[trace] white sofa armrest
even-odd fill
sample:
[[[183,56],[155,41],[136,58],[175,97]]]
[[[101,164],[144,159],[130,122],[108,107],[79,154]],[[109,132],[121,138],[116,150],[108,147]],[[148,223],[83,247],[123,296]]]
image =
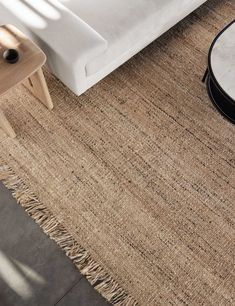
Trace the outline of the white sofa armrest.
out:
[[[32,0],[28,1],[14,0],[0,0],[0,24],[7,24],[11,23],[22,30],[28,35],[43,49],[47,56],[47,64],[51,71],[76,93],[79,94],[83,92],[83,86],[85,89],[86,75],[86,64],[92,59],[107,49],[107,42],[104,38],[81,19],[57,0]],[[80,85],[80,89],[78,91],[78,81]]]
[[[90,59],[102,52],[107,48],[107,41],[80,18],[73,13],[57,0],[33,0],[29,1],[13,0],[0,0],[0,4],[7,10],[9,14],[13,15],[31,32],[40,40],[52,48],[62,56],[68,57],[69,61],[74,62],[77,58],[82,59]],[[37,20],[34,22],[31,21],[36,17],[41,18],[44,23],[43,27],[38,20],[38,26],[37,25]],[[47,11],[52,10],[43,16],[42,12]],[[1,19],[0,17],[0,22],[3,23]],[[50,19],[50,14],[52,15]]]
[[[47,20],[48,23],[46,28],[40,31],[35,28],[35,32],[38,36],[41,39],[56,50],[61,56],[67,57],[69,62],[74,63],[78,60],[87,62],[106,50],[107,46],[107,41],[103,37],[87,24],[80,18],[56,0],[50,0],[49,3],[53,4],[55,9],[57,9],[60,16],[57,20]]]

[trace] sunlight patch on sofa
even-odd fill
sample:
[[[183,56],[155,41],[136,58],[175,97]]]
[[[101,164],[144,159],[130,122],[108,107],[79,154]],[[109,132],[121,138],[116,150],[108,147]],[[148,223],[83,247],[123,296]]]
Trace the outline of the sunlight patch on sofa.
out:
[[[34,11],[27,5],[21,1],[19,0],[10,0],[6,1],[4,0],[0,0],[0,3],[18,18],[29,26],[40,29],[43,29],[47,27],[47,21]]]

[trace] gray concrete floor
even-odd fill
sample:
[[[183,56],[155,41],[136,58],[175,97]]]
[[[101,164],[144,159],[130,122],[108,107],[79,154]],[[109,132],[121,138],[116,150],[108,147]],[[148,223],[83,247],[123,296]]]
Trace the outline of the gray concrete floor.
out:
[[[58,246],[46,236],[36,223],[32,220],[16,202],[9,191],[0,183],[0,306],[51,306],[55,305],[60,306],[108,306],[109,304],[102,298],[79,272]]]

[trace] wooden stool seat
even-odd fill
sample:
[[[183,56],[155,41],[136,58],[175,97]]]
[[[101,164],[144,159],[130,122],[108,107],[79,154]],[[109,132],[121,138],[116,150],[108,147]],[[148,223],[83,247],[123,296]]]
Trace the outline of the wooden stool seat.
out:
[[[50,110],[54,107],[50,96],[46,82],[43,74],[42,67],[46,61],[46,57],[42,50],[15,27],[11,25],[5,25],[0,27],[0,96],[13,87],[23,82],[24,85]],[[19,61],[14,64],[7,63],[3,57],[3,52],[8,49],[14,49],[18,51],[19,55]],[[15,137],[14,131],[7,119],[0,109],[0,127],[11,137]]]

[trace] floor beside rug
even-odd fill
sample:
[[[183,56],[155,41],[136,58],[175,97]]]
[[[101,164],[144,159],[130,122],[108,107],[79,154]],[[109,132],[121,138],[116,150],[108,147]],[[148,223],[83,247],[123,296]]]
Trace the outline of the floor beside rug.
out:
[[[46,236],[38,226],[24,211],[15,201],[8,190],[0,182],[0,230],[1,234],[0,241],[0,306],[21,306],[25,305],[38,306],[42,305],[50,306],[54,305],[63,306],[74,306],[79,304],[81,306],[105,306],[109,305],[91,286],[83,276],[79,272],[56,244]]]

